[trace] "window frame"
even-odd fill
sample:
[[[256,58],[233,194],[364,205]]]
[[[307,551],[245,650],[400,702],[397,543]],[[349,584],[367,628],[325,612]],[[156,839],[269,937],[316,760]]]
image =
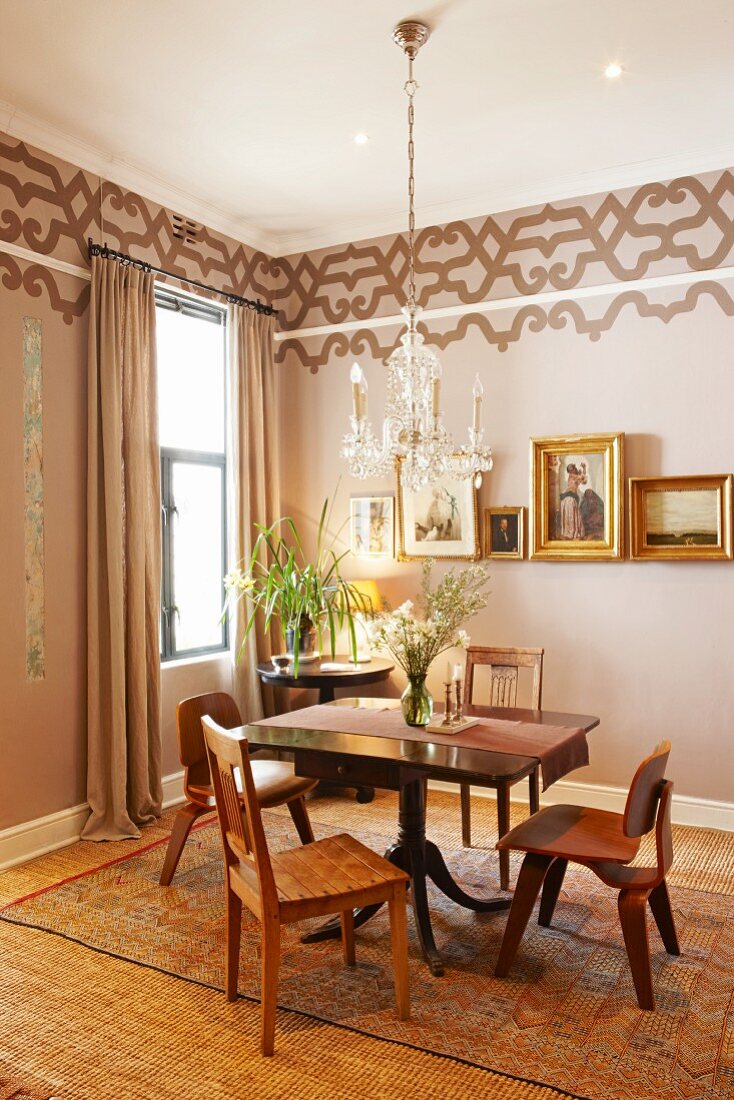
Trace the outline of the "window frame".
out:
[[[161,579],[160,654],[161,664],[207,655],[215,656],[229,651],[229,618],[225,605],[226,592],[224,582],[228,558],[227,489],[228,459],[226,437],[227,397],[227,311],[225,307],[167,288],[155,288],[155,307],[169,309],[178,313],[220,325],[222,329],[222,358],[224,373],[224,405],[225,447],[223,452],[211,452],[159,446],[161,482]],[[214,645],[180,649],[176,646],[176,616],[178,611],[175,600],[173,567],[174,559],[176,506],[173,497],[173,468],[176,463],[219,468],[221,472],[222,514],[221,542],[222,548],[222,606],[224,612],[221,624],[221,641]]]

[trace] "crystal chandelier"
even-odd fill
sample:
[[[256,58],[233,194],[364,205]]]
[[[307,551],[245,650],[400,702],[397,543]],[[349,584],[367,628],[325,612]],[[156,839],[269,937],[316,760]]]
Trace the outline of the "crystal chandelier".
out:
[[[481,417],[483,387],[477,374],[473,390],[473,421],[469,431],[469,444],[459,447],[444,427],[440,410],[441,365],[435,353],[424,344],[424,336],[416,329],[421,310],[416,304],[415,265],[414,97],[418,86],[413,76],[413,61],[430,34],[428,27],[418,22],[403,22],[394,30],[393,38],[408,57],[408,78],[404,86],[408,99],[408,196],[409,200],[408,241],[409,273],[406,306],[401,310],[407,323],[399,345],[385,362],[388,371],[386,407],[381,440],[375,433],[367,415],[367,381],[361,368],[356,362],[351,369],[352,397],[351,431],[345,435],[341,453],[348,461],[351,475],[361,478],[390,476],[399,458],[402,487],[415,491],[446,474],[461,479],[474,478],[478,488],[483,472],[492,469],[491,449],[484,444]]]

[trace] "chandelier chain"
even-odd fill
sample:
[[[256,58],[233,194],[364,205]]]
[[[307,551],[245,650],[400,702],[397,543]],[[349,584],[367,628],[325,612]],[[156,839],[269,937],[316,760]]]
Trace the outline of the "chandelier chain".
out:
[[[414,97],[418,86],[413,76],[413,59],[409,57],[408,79],[404,86],[408,99],[408,194],[409,206],[408,229],[408,242],[409,262],[407,303],[410,310],[414,312],[416,305],[415,252],[415,191],[414,156],[415,152],[414,139]]]

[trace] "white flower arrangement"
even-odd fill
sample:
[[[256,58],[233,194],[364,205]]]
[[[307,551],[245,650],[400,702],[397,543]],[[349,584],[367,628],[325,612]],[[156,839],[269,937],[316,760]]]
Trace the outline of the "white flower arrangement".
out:
[[[467,632],[460,625],[487,605],[489,593],[483,590],[490,576],[484,566],[473,565],[458,572],[450,569],[435,589],[431,590],[432,559],[426,559],[423,564],[423,576],[420,603],[422,617],[416,618],[413,601],[406,601],[393,611],[377,615],[369,625],[370,642],[376,649],[389,651],[411,681],[425,679],[430,665],[442,652],[454,647],[466,648],[470,640]]]

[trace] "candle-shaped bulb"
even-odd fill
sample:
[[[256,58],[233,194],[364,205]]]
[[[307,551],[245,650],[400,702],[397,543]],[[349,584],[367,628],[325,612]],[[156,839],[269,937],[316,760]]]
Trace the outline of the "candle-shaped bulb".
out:
[[[353,414],[355,418],[359,419],[361,414],[361,383],[364,376],[361,368],[358,363],[354,362],[350,371],[350,378],[352,385],[353,409]]]
[[[474,414],[473,421],[473,427],[474,431],[481,431],[481,415],[482,399],[484,390],[478,373],[475,378],[473,389],[473,395],[474,401],[473,410]]]

